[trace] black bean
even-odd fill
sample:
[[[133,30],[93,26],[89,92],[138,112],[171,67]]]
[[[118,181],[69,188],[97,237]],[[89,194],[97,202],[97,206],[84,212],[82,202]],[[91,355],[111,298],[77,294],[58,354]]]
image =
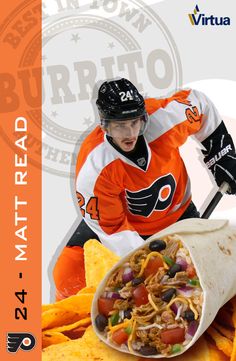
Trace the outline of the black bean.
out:
[[[188,321],[194,321],[195,317],[194,319],[194,312],[191,310],[186,310],[184,313],[184,317],[183,315],[184,319],[186,319]]]
[[[175,264],[168,270],[167,274],[168,274],[170,278],[173,278],[177,272],[183,271],[182,270],[182,269],[181,265],[177,264]]]
[[[128,309],[124,311],[124,318],[131,319],[132,315],[132,309]]]
[[[96,326],[98,329],[98,330],[102,332],[108,324],[108,319],[103,315],[100,314],[96,316],[95,321]]]
[[[142,278],[134,278],[132,281],[132,286],[134,287],[139,285],[140,284],[144,282],[144,279]]]
[[[139,351],[141,354],[146,356],[150,355],[154,355],[158,354],[156,347],[151,347],[153,346],[144,345],[146,346],[142,346]]]
[[[176,290],[175,288],[171,288],[167,290],[161,295],[161,299],[165,302],[169,302],[172,298],[175,294],[176,296]]]
[[[151,242],[150,241],[149,248],[152,251],[157,251],[159,252],[165,249],[166,247],[166,243],[162,240],[155,240]]]

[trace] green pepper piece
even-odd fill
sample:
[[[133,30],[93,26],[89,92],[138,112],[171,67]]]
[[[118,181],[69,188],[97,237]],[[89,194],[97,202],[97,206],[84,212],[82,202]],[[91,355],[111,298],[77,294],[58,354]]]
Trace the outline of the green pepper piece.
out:
[[[114,326],[118,323],[119,317],[119,313],[115,313],[110,317],[111,325]]]
[[[190,285],[195,286],[200,286],[200,283],[198,279],[189,279],[188,282]]]
[[[171,352],[172,354],[180,352],[182,350],[182,346],[179,344],[174,344],[172,347]]]
[[[130,335],[132,332],[132,328],[133,327],[129,326],[124,329],[127,334]]]
[[[169,257],[167,256],[163,256],[164,261],[168,264],[167,265],[171,266],[174,265],[175,262]]]
[[[113,292],[118,292],[122,289],[119,287],[114,287],[113,290]]]

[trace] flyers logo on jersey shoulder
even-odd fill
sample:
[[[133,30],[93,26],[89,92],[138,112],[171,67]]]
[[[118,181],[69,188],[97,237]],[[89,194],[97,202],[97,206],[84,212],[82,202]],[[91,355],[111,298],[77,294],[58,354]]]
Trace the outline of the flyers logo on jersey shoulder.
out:
[[[125,190],[128,208],[131,213],[137,215],[148,217],[152,214],[153,211],[162,211],[166,209],[171,205],[176,188],[176,181],[173,175],[170,173],[157,179],[148,187],[135,192],[129,190]]]

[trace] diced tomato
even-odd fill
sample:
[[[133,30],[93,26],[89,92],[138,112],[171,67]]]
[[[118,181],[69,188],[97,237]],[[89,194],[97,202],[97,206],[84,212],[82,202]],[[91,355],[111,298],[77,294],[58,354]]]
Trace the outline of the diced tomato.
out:
[[[109,312],[113,310],[114,302],[115,304],[115,299],[106,298],[100,297],[98,300],[98,307],[99,313],[107,317],[108,317],[109,313]]]
[[[191,278],[195,277],[196,276],[196,272],[195,268],[191,265],[188,265],[186,270],[187,274],[188,277]]]
[[[185,329],[183,328],[177,327],[177,328],[166,330],[161,332],[161,341],[166,344],[173,344],[182,343],[185,339]]]
[[[148,292],[144,284],[141,284],[133,290],[133,298],[136,306],[138,307],[149,302],[148,297]]]
[[[163,261],[161,257],[155,256],[157,257],[151,258],[150,259],[146,267],[145,266],[144,274],[145,278],[146,278],[151,275],[156,273],[160,267],[163,267]]]
[[[123,328],[116,330],[112,335],[112,340],[118,344],[120,345],[124,343],[128,340],[129,335],[128,335]]]

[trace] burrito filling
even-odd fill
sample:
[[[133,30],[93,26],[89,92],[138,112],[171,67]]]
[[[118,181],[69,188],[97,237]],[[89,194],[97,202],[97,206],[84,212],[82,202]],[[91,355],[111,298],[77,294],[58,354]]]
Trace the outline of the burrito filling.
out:
[[[104,334],[109,342],[123,349],[127,349],[131,353],[137,352],[144,356],[159,355],[168,356],[182,352],[196,333],[200,320],[203,301],[203,292],[193,264],[188,251],[183,245],[177,236],[169,236],[162,239],[155,240],[137,251],[121,266],[115,270],[108,280],[104,290],[98,300],[98,314],[95,320],[96,328]]]

